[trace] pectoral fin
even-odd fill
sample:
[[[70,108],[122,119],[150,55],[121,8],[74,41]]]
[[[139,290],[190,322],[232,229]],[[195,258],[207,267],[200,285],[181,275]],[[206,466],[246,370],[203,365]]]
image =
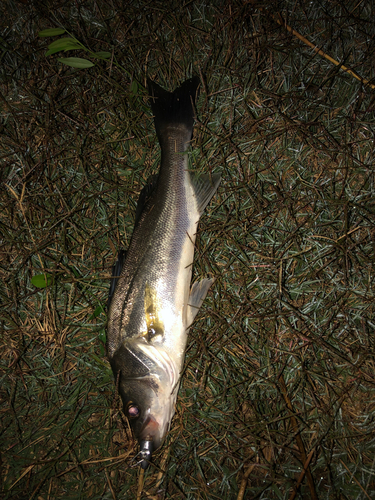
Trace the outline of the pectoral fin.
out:
[[[215,280],[207,278],[199,282],[195,282],[191,288],[188,302],[187,319],[187,328],[189,328],[193,322],[205,298],[210,287]]]

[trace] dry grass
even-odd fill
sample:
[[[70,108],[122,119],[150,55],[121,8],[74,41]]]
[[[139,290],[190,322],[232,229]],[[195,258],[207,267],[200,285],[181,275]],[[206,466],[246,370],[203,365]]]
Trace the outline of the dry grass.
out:
[[[137,196],[149,175],[157,171],[160,153],[143,85],[148,75],[170,89],[195,72],[202,80],[192,154],[193,167],[200,171],[222,171],[223,182],[200,224],[194,276],[213,274],[217,279],[191,332],[177,410],[168,439],[146,475],[142,498],[167,499],[363,499],[375,496],[374,257],[375,244],[374,111],[375,12],[372,2],[281,2],[276,13],[273,2],[136,2],[109,1],[23,2],[10,0],[0,7],[5,27],[1,43],[0,260],[1,322],[1,496],[5,499],[130,499],[136,496],[139,470],[131,465],[137,449],[122,411],[105,353],[106,304],[111,266],[118,248],[129,245]],[[58,55],[44,56],[49,40],[37,37],[39,30],[62,26],[93,51],[111,51],[111,58],[83,71],[59,64]],[[50,285],[41,290],[30,281],[37,275],[49,276]]]

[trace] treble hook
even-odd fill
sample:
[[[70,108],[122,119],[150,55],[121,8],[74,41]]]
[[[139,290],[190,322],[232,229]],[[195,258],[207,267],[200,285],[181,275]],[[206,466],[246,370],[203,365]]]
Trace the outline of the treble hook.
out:
[[[142,469],[146,470],[151,462],[152,454],[154,448],[152,438],[148,436],[146,439],[140,442],[140,451],[134,456],[132,461],[135,461],[140,455],[140,460],[134,465],[131,466],[134,467],[141,465]]]

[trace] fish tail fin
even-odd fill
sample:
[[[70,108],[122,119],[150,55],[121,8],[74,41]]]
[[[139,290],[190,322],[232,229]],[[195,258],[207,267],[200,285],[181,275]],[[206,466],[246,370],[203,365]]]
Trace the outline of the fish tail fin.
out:
[[[154,119],[156,132],[160,142],[163,132],[166,127],[172,125],[184,125],[192,134],[194,119],[194,110],[193,105],[196,99],[198,86],[200,82],[198,77],[196,76],[187,80],[179,87],[172,92],[168,92],[152,81],[148,78],[148,86],[150,97],[152,111],[154,115]]]

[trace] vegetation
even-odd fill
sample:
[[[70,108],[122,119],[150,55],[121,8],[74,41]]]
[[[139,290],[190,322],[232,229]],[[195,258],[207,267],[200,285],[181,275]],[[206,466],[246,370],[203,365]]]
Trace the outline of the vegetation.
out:
[[[8,0],[0,5],[3,24],[1,47],[0,253],[1,497],[8,500],[95,499],[130,499],[137,498],[170,499],[363,499],[375,497],[375,372],[374,301],[375,182],[374,169],[375,44],[374,5],[369,1],[282,1],[277,3],[249,1],[125,2]],[[194,271],[195,279],[213,275],[216,280],[189,335],[185,367],[174,420],[167,441],[145,474],[141,493],[139,468],[133,466],[137,448],[122,410],[105,351],[106,305],[111,268],[119,248],[127,248],[132,231],[137,198],[148,177],[159,170],[160,153],[144,85],[147,75],[171,90],[194,73],[202,79],[191,157],[192,169],[222,173],[222,184],[200,222]],[[45,54],[54,41],[69,37],[76,41],[61,43],[68,51]],[[84,70],[63,63],[71,57],[91,62]],[[46,29],[61,29],[54,37],[37,36]]]

